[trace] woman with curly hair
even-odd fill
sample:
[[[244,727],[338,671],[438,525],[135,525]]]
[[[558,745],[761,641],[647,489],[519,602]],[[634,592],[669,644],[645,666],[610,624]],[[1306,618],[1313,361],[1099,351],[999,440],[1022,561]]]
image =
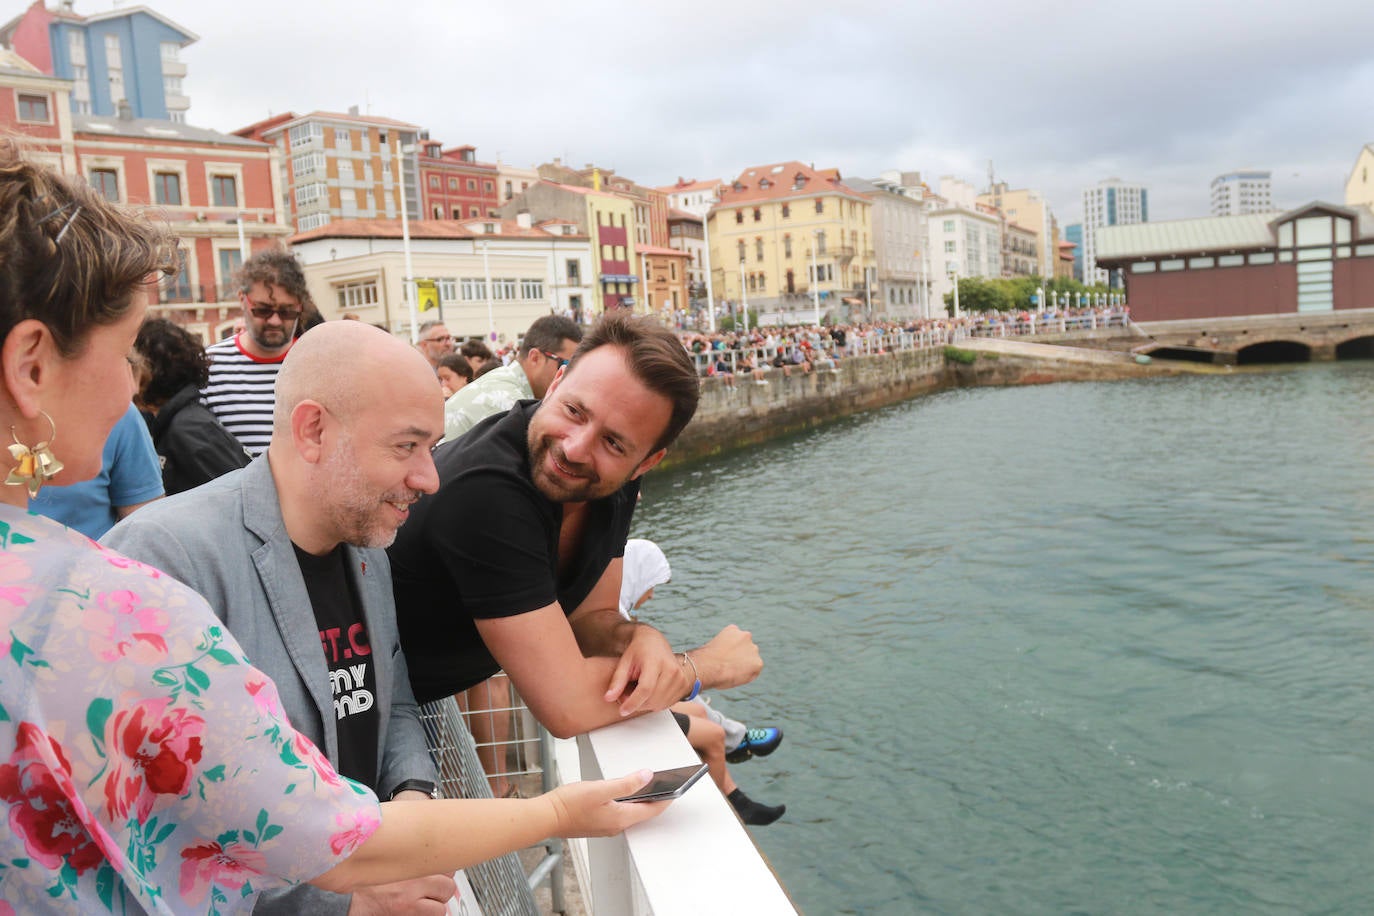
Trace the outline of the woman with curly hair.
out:
[[[251,459],[238,441],[200,401],[200,391],[208,380],[209,360],[199,340],[188,331],[165,318],[150,318],[141,326],[134,347],[146,365],[147,375],[140,392],[140,402],[152,418],[149,424],[156,450],[162,462],[163,483],[166,494],[171,495],[196,487],[232,470],[246,466]]]

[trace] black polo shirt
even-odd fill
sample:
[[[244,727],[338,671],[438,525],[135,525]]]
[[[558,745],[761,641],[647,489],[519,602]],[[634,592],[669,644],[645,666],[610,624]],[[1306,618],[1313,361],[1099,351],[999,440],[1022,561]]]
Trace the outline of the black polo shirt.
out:
[[[508,617],[537,610],[556,602],[569,614],[585,600],[613,558],[623,556],[639,488],[637,479],[608,497],[591,502],[580,551],[564,579],[558,576],[558,542],[563,508],[538,491],[531,479],[526,438],[530,419],[540,403],[525,399],[506,413],[489,417],[457,439],[440,446],[433,454],[441,482],[438,491],[417,501],[389,551],[400,634],[415,695],[422,703],[448,696],[481,682],[500,670],[477,631],[474,619]]]

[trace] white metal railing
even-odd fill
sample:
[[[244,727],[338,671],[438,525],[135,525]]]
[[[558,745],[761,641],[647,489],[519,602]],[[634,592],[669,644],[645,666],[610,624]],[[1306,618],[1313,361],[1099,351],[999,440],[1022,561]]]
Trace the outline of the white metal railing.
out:
[[[745,829],[710,779],[704,777],[659,817],[628,830],[621,836],[568,842],[588,911],[600,916],[694,916],[715,913],[748,913],[754,916],[797,913],[796,909]],[[618,775],[642,768],[663,769],[697,763],[697,756],[670,715],[662,711],[600,729],[574,739],[556,742],[555,757],[559,783]]]
[[[848,333],[842,358],[938,347],[956,343],[969,337],[1000,337],[1060,334],[1116,328],[1127,329],[1131,327],[1129,312],[1111,310],[1075,315],[1046,313],[1026,315],[985,316],[949,326],[938,325],[917,330],[876,330],[871,333]],[[837,356],[835,345],[828,333],[814,335],[811,348],[802,348],[797,341],[781,341],[734,349],[705,350],[692,354],[699,375],[709,375],[712,367],[723,360],[733,374],[747,356],[756,368],[768,371],[780,351],[789,367],[799,365],[790,358],[796,351],[809,352],[811,361],[832,360]]]

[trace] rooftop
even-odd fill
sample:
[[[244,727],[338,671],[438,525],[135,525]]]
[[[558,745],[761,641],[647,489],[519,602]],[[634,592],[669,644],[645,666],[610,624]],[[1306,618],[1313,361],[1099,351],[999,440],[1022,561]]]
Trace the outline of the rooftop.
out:
[[[116,116],[72,115],[72,132],[110,136],[116,136],[143,139],[156,139],[238,146],[248,149],[263,149],[267,145],[258,141],[187,124],[158,119],[138,118],[125,119]]]
[[[409,222],[409,234],[412,239],[443,239],[466,240],[487,237],[548,239],[552,237],[563,239],[586,239],[585,234],[565,235],[560,231],[551,231],[552,227],[566,225],[566,221],[550,221],[528,228],[519,226],[515,219],[474,218],[465,220],[413,220]],[[392,219],[361,219],[337,220],[325,225],[293,236],[288,242],[295,244],[331,238],[403,238],[404,234],[400,218]],[[495,232],[485,232],[481,227],[487,224],[496,224]]]
[[[855,200],[868,201],[868,196],[845,184],[837,169],[817,170],[798,161],[757,166],[745,170],[732,182],[721,185],[719,203],[712,209],[717,209],[755,203],[837,193]]]

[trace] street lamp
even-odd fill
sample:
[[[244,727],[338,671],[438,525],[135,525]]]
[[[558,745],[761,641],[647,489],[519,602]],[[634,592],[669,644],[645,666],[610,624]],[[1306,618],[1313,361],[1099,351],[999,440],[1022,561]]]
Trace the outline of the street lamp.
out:
[[[957,267],[949,273],[953,283],[953,292],[954,298],[953,302],[954,308],[953,318],[957,320],[961,317],[959,294],[959,272]]]
[[[817,262],[818,230],[812,230],[813,242],[811,247],[812,275],[811,280],[814,316],[814,323],[818,328],[821,324],[821,317],[819,301],[819,276]]]
[[[746,261],[741,258],[740,265],[741,295],[744,333],[748,334],[748,303],[745,282],[745,275]]]
[[[418,345],[418,314],[415,298],[412,293],[413,269],[408,222],[408,206],[405,185],[405,157],[415,151],[414,144],[400,145],[398,136],[398,149],[399,181],[401,204],[401,214],[403,237],[403,256],[406,275],[403,279],[403,295],[410,321],[412,345]]]

